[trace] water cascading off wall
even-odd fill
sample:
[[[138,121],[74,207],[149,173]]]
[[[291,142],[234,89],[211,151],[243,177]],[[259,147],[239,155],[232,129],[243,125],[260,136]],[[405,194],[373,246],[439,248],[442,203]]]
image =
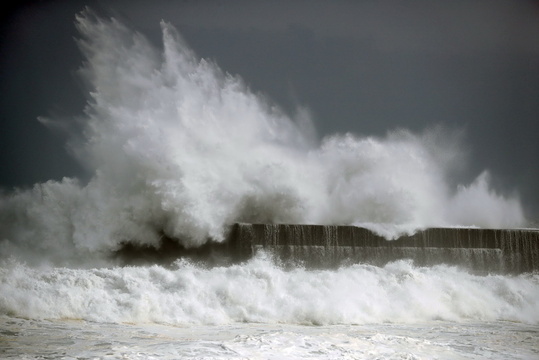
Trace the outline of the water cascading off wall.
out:
[[[366,228],[355,226],[288,224],[259,224],[237,223],[230,227],[226,241],[222,242],[209,241],[202,246],[191,248],[184,247],[179,240],[162,235],[160,244],[156,247],[146,245],[138,246],[131,243],[124,243],[122,247],[112,255],[124,265],[151,263],[169,264],[180,258],[186,258],[212,266],[243,262],[263,251],[271,256],[279,263],[286,266],[303,266],[307,268],[332,268],[360,263],[381,266],[395,260],[410,259],[418,266],[430,266],[440,264],[463,267],[477,273],[522,273],[539,271],[539,229],[494,229],[472,228],[430,228],[389,240]]]
[[[481,272],[500,272],[517,273],[539,271],[539,229],[490,229],[468,228],[431,228],[419,231],[411,235],[402,236],[394,240],[388,240],[365,228],[351,226],[268,224],[235,224],[229,234],[228,245],[233,253],[246,257],[253,256],[258,250],[265,250],[284,263],[299,264],[309,267],[333,267],[355,263],[365,263],[381,266],[391,261],[402,259],[412,259],[416,265],[425,266],[440,264],[457,265]]]

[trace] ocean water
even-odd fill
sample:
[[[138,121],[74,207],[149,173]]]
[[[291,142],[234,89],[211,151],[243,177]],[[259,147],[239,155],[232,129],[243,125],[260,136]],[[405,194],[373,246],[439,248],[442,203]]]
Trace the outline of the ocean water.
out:
[[[422,268],[404,260],[378,267],[359,264],[332,270],[285,269],[276,265],[263,253],[245,263],[209,268],[181,261],[169,267],[157,266],[81,269],[56,268],[34,269],[15,262],[4,263],[0,271],[0,356],[6,359],[170,359],[187,358],[210,359],[333,359],[338,358],[361,359],[539,359],[539,274],[503,275],[474,275],[462,269],[443,265]]]
[[[500,228],[527,226],[519,197],[496,192],[486,171],[469,184],[451,185],[451,171],[463,161],[458,139],[439,127],[415,134],[405,130],[391,131],[384,137],[335,134],[318,138],[308,107],[300,106],[290,115],[269,100],[253,93],[239,76],[230,75],[211,62],[197,57],[170,23],[162,22],[163,44],[154,44],[116,19],[102,19],[88,9],[77,15],[75,25],[81,34],[77,43],[86,59],[78,72],[87,87],[88,104],[77,119],[39,118],[44,125],[69,131],[68,150],[90,173],[87,181],[70,177],[0,194],[0,359],[166,359],[193,358],[254,359],[335,358],[366,359],[539,359],[539,274],[531,273],[514,275],[473,273],[463,268],[441,265],[422,268],[405,259],[379,267],[358,263],[334,269],[308,269],[281,265],[262,252],[242,263],[214,267],[185,260],[125,267],[112,255],[126,246],[159,247],[164,236],[192,249],[211,241],[222,242],[233,223],[352,224],[367,226],[388,238],[428,226],[470,226]]]
[[[185,358],[208,359],[461,359],[538,359],[537,327],[519,323],[503,322],[460,323],[440,322],[409,324],[333,325],[320,326],[277,324],[252,324],[169,326],[150,324],[124,324],[96,323],[77,320],[43,321],[1,318],[2,332],[1,354],[4,359],[180,359]]]

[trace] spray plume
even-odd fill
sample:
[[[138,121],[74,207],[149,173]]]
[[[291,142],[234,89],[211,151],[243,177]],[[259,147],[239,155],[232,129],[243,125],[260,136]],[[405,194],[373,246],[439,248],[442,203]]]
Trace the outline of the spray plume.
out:
[[[291,117],[264,99],[252,93],[239,78],[222,72],[215,64],[196,57],[170,24],[162,22],[163,49],[154,48],[140,33],[133,32],[115,19],[104,20],[85,10],[75,18],[81,37],[78,44],[86,59],[79,73],[89,86],[89,99],[82,118],[83,132],[82,141],[71,141],[71,149],[94,175],[86,185],[70,178],[35,185],[31,190],[20,190],[0,197],[0,254],[4,257],[11,255],[33,262],[49,261],[53,264],[80,264],[84,261],[95,265],[123,242],[158,245],[163,234],[188,246],[197,246],[209,240],[222,241],[230,224],[237,222],[352,224],[367,226],[389,237],[421,227],[445,226],[515,227],[523,225],[524,217],[518,198],[501,196],[489,188],[488,173],[482,173],[472,184],[454,189],[447,184],[448,170],[458,158],[456,147],[436,146],[437,131],[416,135],[404,130],[393,131],[383,138],[335,135],[324,138],[319,145],[313,140],[308,111],[298,111],[296,117]]]

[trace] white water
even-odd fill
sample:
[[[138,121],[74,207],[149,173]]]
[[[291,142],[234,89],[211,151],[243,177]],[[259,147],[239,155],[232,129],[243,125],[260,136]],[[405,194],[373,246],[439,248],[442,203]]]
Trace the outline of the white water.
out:
[[[227,324],[237,322],[287,323],[292,324],[358,324],[387,322],[408,323],[437,320],[466,321],[510,321],[539,324],[539,275],[525,274],[513,277],[497,275],[477,276],[457,268],[442,266],[419,268],[406,261],[391,263],[382,268],[368,265],[355,265],[334,270],[311,271],[298,268],[287,272],[263,257],[258,257],[245,264],[206,269],[186,263],[177,263],[177,269],[167,269],[159,266],[85,269],[54,268],[49,270],[36,270],[17,263],[4,264],[0,273],[0,313],[31,319],[80,319],[102,322],[163,323],[175,325],[196,324]]]
[[[490,186],[488,172],[483,173],[471,184],[451,188],[446,179],[461,160],[458,144],[448,140],[451,136],[440,129],[414,134],[404,130],[391,131],[383,138],[361,137],[351,134],[327,136],[318,143],[307,109],[299,109],[292,118],[271,103],[249,91],[240,78],[223,72],[214,64],[195,56],[170,24],[163,22],[163,49],[153,46],[140,34],[130,30],[117,21],[97,18],[88,10],[77,16],[76,25],[82,35],[78,43],[86,59],[79,73],[88,86],[88,103],[83,115],[77,121],[83,131],[72,135],[69,148],[93,175],[87,185],[70,178],[36,185],[31,189],[0,195],[0,254],[5,258],[12,255],[29,263],[89,266],[107,262],[106,255],[123,241],[157,245],[161,232],[189,246],[196,246],[210,239],[221,241],[228,226],[235,222],[263,222],[337,224],[363,224],[390,237],[399,232],[430,226],[476,226],[500,228],[522,226],[525,221],[518,197],[497,194]],[[55,119],[42,119],[43,123],[55,123]]]
[[[309,271],[298,268],[286,272],[261,255],[245,264],[207,269],[187,263],[178,263],[176,268],[168,269],[158,266],[90,269],[55,268],[48,270],[38,270],[13,262],[3,265],[0,276],[0,352],[4,358],[29,359],[47,358],[150,359],[202,358],[239,359],[300,359],[305,358],[328,359],[340,358],[357,359],[458,359],[481,358],[504,359],[536,359],[539,354],[539,275],[525,274],[513,277],[497,275],[477,276],[458,269],[444,266],[418,268],[405,261],[394,262],[382,268],[364,265],[356,265],[335,270]]]
[[[4,330],[0,332],[0,352],[3,344],[10,342],[13,346],[3,352],[3,359],[190,359],[394,359],[528,359],[532,360],[538,357],[537,327],[517,323],[503,322],[458,324],[438,322],[414,324],[394,324],[310,326],[279,324],[235,324],[231,325],[175,327],[146,324],[105,324],[73,320],[57,321],[42,321],[0,318],[0,324]]]

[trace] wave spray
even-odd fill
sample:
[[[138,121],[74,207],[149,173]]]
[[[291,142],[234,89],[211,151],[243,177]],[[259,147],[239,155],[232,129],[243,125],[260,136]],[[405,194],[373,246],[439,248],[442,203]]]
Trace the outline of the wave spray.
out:
[[[482,173],[473,183],[452,188],[449,183],[449,172],[459,159],[456,147],[438,145],[442,131],[427,131],[419,135],[403,130],[394,131],[382,138],[357,136],[350,134],[328,136],[318,142],[314,137],[308,110],[299,109],[293,117],[248,89],[241,79],[221,71],[214,63],[196,57],[170,23],[161,22],[163,46],[159,48],[114,19],[101,19],[86,9],[75,18],[80,35],[78,44],[86,59],[79,73],[88,86],[88,102],[80,121],[83,131],[70,141],[70,149],[93,175],[86,184],[71,178],[39,184],[28,190],[20,190],[0,197],[0,253],[3,258],[14,256],[30,263],[48,262],[55,265],[95,265],[107,262],[107,255],[124,243],[158,245],[163,234],[187,247],[196,247],[208,241],[223,241],[229,226],[236,222],[342,224],[363,225],[391,237],[402,231],[431,226],[515,227],[524,225],[524,216],[518,198],[499,195],[490,188],[488,172]]]

